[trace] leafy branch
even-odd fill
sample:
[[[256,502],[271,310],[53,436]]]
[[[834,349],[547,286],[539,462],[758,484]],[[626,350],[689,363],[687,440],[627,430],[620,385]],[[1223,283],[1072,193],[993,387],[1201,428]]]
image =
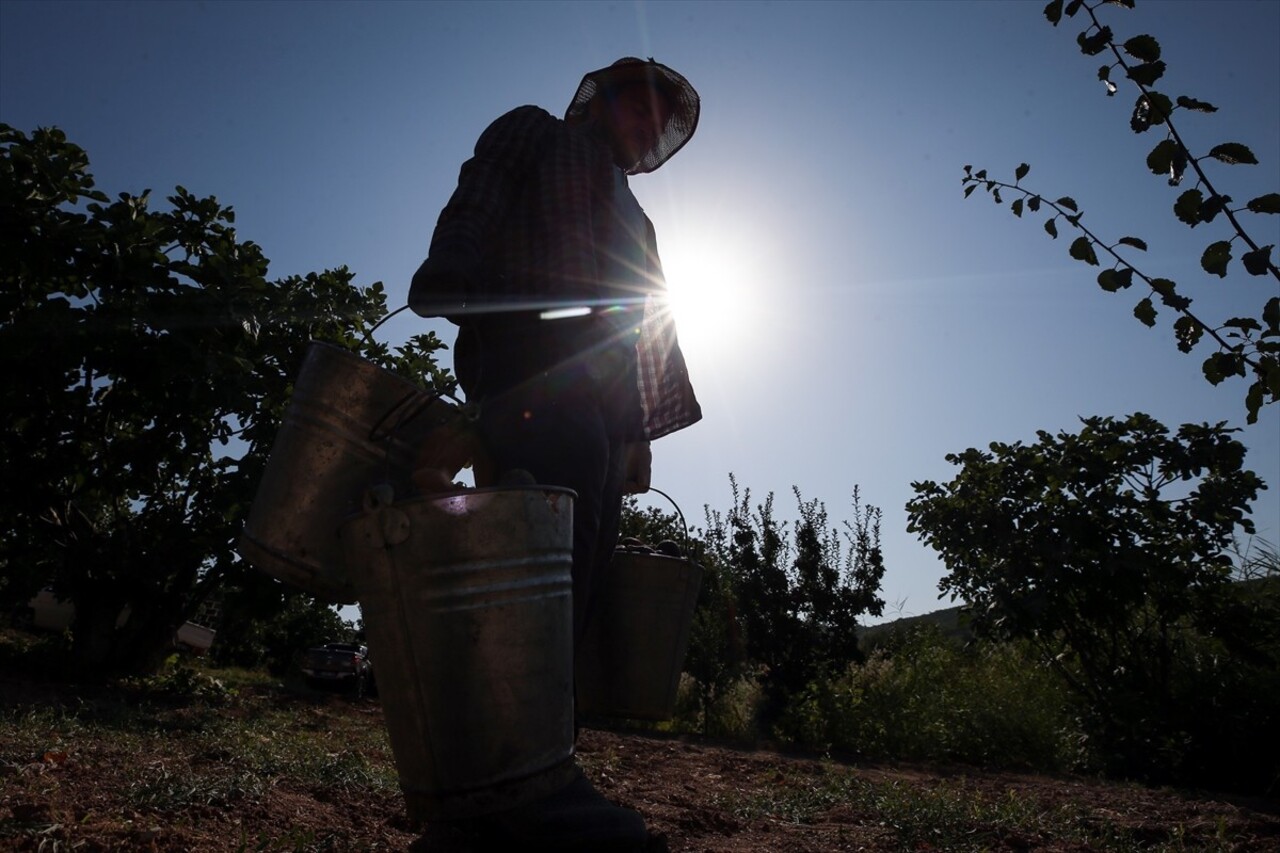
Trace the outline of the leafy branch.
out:
[[[1270,256],[1275,245],[1260,246],[1245,230],[1238,213],[1280,214],[1280,193],[1261,194],[1241,207],[1232,207],[1233,198],[1218,191],[1203,165],[1211,159],[1229,165],[1259,163],[1250,148],[1238,142],[1224,142],[1195,157],[1172,122],[1177,110],[1210,113],[1218,111],[1214,105],[1185,95],[1172,99],[1152,87],[1166,72],[1157,40],[1142,34],[1117,45],[1112,30],[1100,22],[1094,10],[1105,3],[1133,8],[1134,0],[1102,0],[1090,6],[1082,0],[1052,0],[1043,11],[1053,26],[1085,9],[1092,23],[1076,38],[1082,52],[1090,57],[1110,50],[1116,61],[1098,68],[1098,77],[1111,97],[1118,91],[1111,74],[1117,67],[1140,91],[1129,121],[1134,133],[1143,133],[1154,127],[1164,127],[1167,135],[1147,154],[1146,165],[1154,174],[1167,176],[1170,186],[1180,186],[1189,171],[1196,176],[1196,185],[1180,194],[1172,209],[1177,219],[1192,228],[1222,216],[1235,232],[1227,239],[1214,241],[1202,252],[1200,264],[1205,272],[1225,279],[1237,239],[1249,248],[1239,259],[1247,274],[1280,279],[1280,271]],[[1099,286],[1111,293],[1130,287],[1135,277],[1147,285],[1150,292],[1134,308],[1134,316],[1150,328],[1155,325],[1157,313],[1153,297],[1180,315],[1173,326],[1179,351],[1190,352],[1206,335],[1218,344],[1218,351],[1206,358],[1202,367],[1206,379],[1216,386],[1230,376],[1254,377],[1245,396],[1249,423],[1255,423],[1261,406],[1280,400],[1280,297],[1270,297],[1258,317],[1233,317],[1215,327],[1189,310],[1193,300],[1179,293],[1175,281],[1146,275],[1116,250],[1121,246],[1146,252],[1146,242],[1130,235],[1108,244],[1081,223],[1083,214],[1070,196],[1051,201],[1020,185],[1031,169],[1025,162],[1016,169],[1014,183],[996,180],[966,164],[962,181],[966,199],[980,186],[999,204],[1003,204],[1002,190],[1019,194],[1009,205],[1016,217],[1046,207],[1052,212],[1043,227],[1056,240],[1059,219],[1081,232],[1068,249],[1073,258],[1097,267],[1099,250],[1115,262],[1097,276]]]

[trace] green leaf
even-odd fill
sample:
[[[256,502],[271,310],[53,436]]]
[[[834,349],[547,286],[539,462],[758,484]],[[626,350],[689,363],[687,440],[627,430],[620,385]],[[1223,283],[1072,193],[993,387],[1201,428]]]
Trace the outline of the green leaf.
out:
[[[1266,275],[1269,271],[1271,251],[1275,245],[1268,245],[1244,254],[1241,259],[1246,271],[1255,276]]]
[[[1002,199],[998,187],[992,191],[993,201],[997,204],[1002,204]]]
[[[1115,292],[1130,287],[1132,283],[1133,269],[1128,267],[1121,269],[1108,269],[1101,272],[1097,279],[1101,288],[1109,292]]]
[[[1264,306],[1262,317],[1265,324],[1270,332],[1280,333],[1280,297],[1271,297]]]
[[[1021,163],[1015,171],[1015,181],[1021,181],[1029,172],[1030,166],[1026,163]]]
[[[1189,353],[1203,336],[1204,330],[1202,326],[1190,316],[1183,315],[1174,322],[1174,331],[1178,349],[1182,352]]]
[[[1200,211],[1203,200],[1203,195],[1199,189],[1190,189],[1180,195],[1174,205],[1174,212],[1178,219],[1193,228],[1200,223]]]
[[[1167,67],[1164,61],[1156,61],[1129,68],[1126,75],[1135,82],[1143,86],[1151,86],[1163,76]]]
[[[1130,120],[1131,129],[1136,133],[1143,133],[1151,127],[1165,123],[1166,118],[1172,111],[1172,104],[1168,97],[1156,91],[1152,91],[1141,94],[1135,103],[1134,110]]]
[[[1150,298],[1145,298],[1137,303],[1133,311],[1134,316],[1147,326],[1152,327],[1155,325],[1157,313]]]
[[[1068,209],[1074,212],[1078,212],[1078,208],[1076,202],[1070,197],[1063,197],[1058,199],[1056,203],[1061,207]]]
[[[1174,140],[1166,138],[1156,145],[1147,156],[1146,161],[1148,167],[1153,174],[1160,175],[1170,174],[1174,159],[1180,147]]]
[[[1218,352],[1209,356],[1202,364],[1202,370],[1206,379],[1215,386],[1219,384],[1229,375],[1233,372],[1231,368],[1231,357],[1226,353]]]
[[[1201,266],[1206,272],[1225,278],[1227,266],[1231,258],[1231,247],[1228,241],[1219,241],[1210,245],[1203,254],[1201,260]]]
[[[1073,17],[1076,15],[1083,3],[1083,0],[1070,0],[1066,7],[1065,14],[1069,17]]]
[[[1027,201],[1027,209],[1031,212],[1038,212],[1041,204],[1041,198],[1038,196],[1032,196]]]
[[[1021,218],[1024,204],[1023,199],[1020,198],[1015,200],[1011,204],[1011,210],[1015,216]]]
[[[964,197],[968,198],[976,188],[978,184],[971,184],[964,188]]]
[[[1148,247],[1144,240],[1134,237],[1125,236],[1119,239],[1118,243],[1124,245],[1130,246],[1143,251],[1147,251]]]
[[[1251,384],[1246,394],[1247,423],[1252,424],[1256,423],[1259,412],[1264,402],[1265,390],[1263,380],[1258,379]]]
[[[1048,21],[1055,27],[1059,24],[1062,18],[1064,0],[1051,0],[1044,8],[1043,12]]]
[[[1145,96],[1140,96],[1136,103],[1130,118],[1130,127],[1136,133],[1142,133],[1149,129],[1152,124],[1150,106]]]
[[[1206,102],[1184,96],[1179,96],[1176,100],[1177,105],[1184,109],[1206,113],[1212,113],[1217,111],[1217,107]]]
[[[1224,143],[1216,146],[1209,152],[1209,156],[1228,164],[1242,164],[1257,165],[1258,161],[1250,149],[1245,145],[1238,143]]]
[[[1172,280],[1161,278],[1154,278],[1150,283],[1153,291],[1160,295],[1162,303],[1175,310],[1184,311],[1190,306],[1191,300],[1176,293],[1176,285]]]
[[[1161,51],[1158,41],[1150,35],[1143,34],[1129,38],[1122,46],[1126,53],[1142,62],[1149,63],[1159,59]]]
[[[1280,214],[1280,193],[1269,193],[1250,200],[1247,204],[1247,209],[1256,213]]]
[[[1160,92],[1152,90],[1146,93],[1153,113],[1152,120],[1153,125],[1159,125],[1164,124],[1167,118],[1173,111],[1173,105],[1171,100],[1167,96]]]
[[[1087,236],[1079,236],[1071,245],[1069,249],[1069,253],[1072,258],[1083,261],[1091,265],[1098,265],[1098,260],[1091,241]]]
[[[1231,200],[1230,196],[1216,195],[1211,196],[1202,204],[1199,213],[1199,217],[1202,222],[1209,223],[1213,221],[1218,214],[1222,212]]]
[[[1257,332],[1261,331],[1261,326],[1256,319],[1248,317],[1234,317],[1221,324],[1225,328],[1229,328],[1238,329],[1243,332]]]
[[[1052,238],[1056,239],[1058,235],[1055,218],[1051,218],[1045,221],[1044,229]]]
[[[1098,69],[1097,76],[1100,81],[1103,82],[1108,96],[1113,96],[1117,90],[1117,86],[1111,81],[1110,76],[1112,66],[1108,65],[1103,65]]]
[[[1188,157],[1185,148],[1179,145],[1175,153],[1170,167],[1168,185],[1178,187],[1183,179],[1188,162]]]
[[[1111,41],[1113,34],[1111,28],[1102,25],[1096,33],[1089,35],[1087,31],[1080,33],[1077,38],[1077,42],[1081,50],[1085,55],[1092,56],[1102,53]]]

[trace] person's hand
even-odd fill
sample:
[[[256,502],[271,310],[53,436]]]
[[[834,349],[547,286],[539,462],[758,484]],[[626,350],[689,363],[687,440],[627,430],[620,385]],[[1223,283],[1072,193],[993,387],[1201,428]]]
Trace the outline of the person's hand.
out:
[[[463,467],[476,462],[481,450],[478,436],[461,414],[455,414],[451,419],[430,431],[423,439],[417,450],[412,465],[411,480],[418,493],[425,494],[455,490],[453,479]]]
[[[476,277],[475,265],[447,255],[428,257],[414,274],[411,282],[408,304],[415,313],[423,317],[436,317],[461,314],[474,290],[473,283]]]
[[[652,457],[649,441],[640,441],[627,444],[624,451],[625,455],[625,473],[623,491],[628,494],[639,494],[649,491],[650,485]]]

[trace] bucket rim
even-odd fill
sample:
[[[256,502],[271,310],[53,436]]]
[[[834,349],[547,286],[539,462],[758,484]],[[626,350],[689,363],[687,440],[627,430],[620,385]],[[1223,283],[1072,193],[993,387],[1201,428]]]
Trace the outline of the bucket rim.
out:
[[[681,556],[677,556],[661,553],[647,547],[628,546],[616,546],[611,554],[613,558],[623,557],[631,559],[656,560],[678,562],[701,568],[700,564],[686,553]]]
[[[577,495],[576,491],[570,488],[561,486],[537,484],[519,484],[517,485],[500,485],[459,489],[423,494],[406,495],[402,500],[397,500],[396,504],[445,499],[502,492],[531,492],[569,494],[576,499]]]
[[[523,492],[536,493],[544,495],[551,494],[566,496],[576,503],[577,499],[577,492],[569,487],[535,484],[520,484],[518,485],[500,485],[483,487],[458,489],[424,494],[407,494],[403,497],[393,499],[387,503],[380,502],[373,506],[357,510],[343,517],[342,525],[383,509],[412,507],[446,500],[498,493],[516,493]]]

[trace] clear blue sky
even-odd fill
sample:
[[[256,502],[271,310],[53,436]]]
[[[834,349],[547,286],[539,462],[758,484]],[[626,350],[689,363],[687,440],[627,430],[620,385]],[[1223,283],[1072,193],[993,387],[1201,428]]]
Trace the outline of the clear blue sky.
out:
[[[0,1],[0,120],[24,130],[55,124],[87,150],[101,190],[168,194],[177,184],[235,207],[239,234],[262,245],[277,278],[346,264],[363,284],[383,280],[397,308],[474,139],[499,113],[529,102],[561,114],[582,75],[625,55],[652,56],[684,73],[704,98],[701,126],[689,146],[659,171],[632,184],[655,225],[705,421],[655,444],[654,481],[699,525],[705,507],[728,509],[730,472],[759,499],[774,491],[780,518],[796,518],[791,488],[823,501],[835,522],[848,518],[852,489],[883,510],[889,616],[936,610],[939,559],[905,531],[911,481],[955,476],[943,455],[998,440],[1032,442],[1037,429],[1075,431],[1079,416],[1148,412],[1167,425],[1224,420],[1244,428],[1243,383],[1213,388],[1199,374],[1205,349],[1187,357],[1174,348],[1168,311],[1151,331],[1130,316],[1139,295],[1102,293],[1092,270],[1066,256],[1070,237],[1051,242],[1038,219],[1019,221],[984,198],[961,199],[961,169],[968,163],[1007,177],[1024,160],[1033,166],[1027,183],[1048,196],[1073,195],[1093,229],[1113,239],[1132,233],[1152,246],[1142,268],[1175,280],[1209,318],[1257,315],[1276,281],[1237,274],[1213,280],[1199,270],[1198,253],[1219,234],[1214,224],[1189,231],[1170,214],[1176,192],[1145,170],[1144,157],[1160,137],[1128,131],[1131,90],[1108,100],[1095,76],[1102,59],[1080,55],[1075,20],[1053,29],[1040,13],[1044,2],[642,3],[32,2]],[[1280,188],[1280,2],[1138,0],[1137,10],[1103,9],[1118,35],[1154,34],[1171,69],[1159,89],[1215,103],[1220,113],[1183,118],[1181,130],[1199,151],[1226,140],[1249,144],[1263,165],[1214,168],[1237,202]],[[1280,412],[1273,405],[1243,434],[1249,465],[1270,484],[1253,514],[1265,539],[1280,542]],[[390,343],[430,328],[452,342],[452,329],[404,313],[382,328]],[[1280,217],[1251,217],[1257,242],[1280,244]]]

